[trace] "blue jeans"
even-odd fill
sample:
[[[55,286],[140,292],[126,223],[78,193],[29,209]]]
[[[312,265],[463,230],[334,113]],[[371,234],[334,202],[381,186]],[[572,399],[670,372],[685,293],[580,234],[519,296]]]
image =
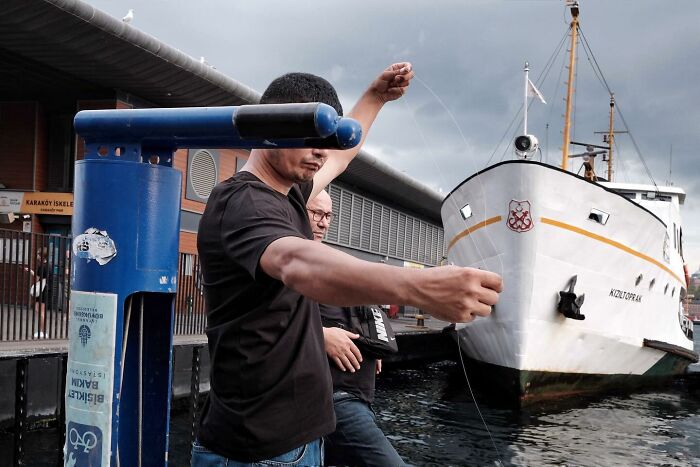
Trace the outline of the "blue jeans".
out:
[[[323,465],[323,440],[316,440],[278,456],[265,460],[249,463],[245,462],[241,462],[224,457],[209,450],[195,441],[192,448],[192,454],[191,467],[283,467],[287,466],[302,467],[317,467]]]
[[[370,405],[353,395],[343,391],[336,391],[333,396],[334,406],[336,417],[336,431],[325,438],[326,458],[326,465],[379,466],[395,467],[406,465],[384,434],[378,427],[376,423],[376,417]]]

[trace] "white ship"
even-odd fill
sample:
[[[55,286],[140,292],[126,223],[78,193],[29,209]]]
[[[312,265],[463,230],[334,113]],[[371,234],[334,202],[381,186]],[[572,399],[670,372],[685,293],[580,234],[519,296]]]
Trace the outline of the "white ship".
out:
[[[584,155],[585,177],[568,171],[569,126],[565,122],[562,167],[527,160],[538,141],[526,132],[514,142],[521,158],[492,165],[466,179],[443,201],[442,210],[448,261],[457,265],[485,268],[502,274],[505,288],[490,316],[456,328],[460,347],[478,381],[488,386],[490,392],[512,397],[521,404],[611,388],[660,382],[685,371],[688,365],[699,360],[693,349],[692,322],[683,314],[682,301],[687,291],[687,274],[684,270],[680,208],[685,200],[685,192],[678,187],[607,182],[595,175],[595,155],[603,153],[609,167],[607,180],[611,179],[614,101],[611,94],[609,133],[601,152],[588,147]],[[572,4],[570,79],[571,84],[578,27],[578,4]],[[567,97],[567,118],[571,113],[572,91],[570,84]]]

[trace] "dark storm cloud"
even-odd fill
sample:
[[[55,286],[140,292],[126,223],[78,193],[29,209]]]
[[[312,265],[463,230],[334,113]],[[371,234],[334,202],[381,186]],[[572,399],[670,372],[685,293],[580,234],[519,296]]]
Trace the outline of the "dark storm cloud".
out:
[[[429,2],[365,1],[348,2],[237,0],[204,0],[200,2],[161,0],[89,0],[92,4],[120,19],[130,7],[136,10],[132,25],[197,58],[202,56],[220,71],[261,92],[272,78],[289,71],[308,71],[329,78],[339,90],[344,105],[348,110],[373,76],[391,61],[411,60],[419,78],[429,89],[416,80],[404,101],[387,106],[373,128],[367,147],[374,155],[428,185],[447,192],[462,179],[485,164],[513,156],[507,145],[522,128],[519,118],[501,145],[497,146],[522,102],[522,66],[528,60],[533,81],[539,76],[567,28],[570,17],[562,1],[433,1]],[[672,2],[643,0],[627,1],[581,0],[581,26],[657,183],[662,184],[669,178],[669,155],[673,144],[672,182],[685,188],[689,196],[684,210],[686,255],[693,271],[700,266],[700,191],[698,153],[700,142],[697,80],[700,75],[700,41],[695,20],[700,16],[700,2],[689,0]],[[560,161],[563,85],[566,78],[563,57],[557,58],[541,88],[549,105],[531,104],[528,130],[538,136],[548,162]],[[608,96],[592,71],[587,56],[579,46],[576,108],[574,134],[576,138],[598,144],[601,138],[592,131],[607,129]],[[618,136],[617,180],[651,183],[628,136]],[[432,92],[441,99],[457,121],[457,127]],[[625,129],[618,117],[615,128]]]

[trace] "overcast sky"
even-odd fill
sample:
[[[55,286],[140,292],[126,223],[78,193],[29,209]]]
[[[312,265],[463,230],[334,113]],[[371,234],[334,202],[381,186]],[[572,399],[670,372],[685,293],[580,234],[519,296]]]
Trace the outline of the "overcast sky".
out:
[[[306,71],[328,78],[336,87],[347,112],[372,78],[392,61],[412,61],[417,78],[406,97],[385,107],[364,146],[371,154],[429,186],[446,193],[474,171],[499,160],[513,157],[511,141],[522,128],[522,115],[508,128],[522,104],[523,64],[528,60],[533,82],[542,75],[568,27],[570,16],[563,0],[451,0],[411,1],[225,0],[87,0],[91,4],[120,19],[132,7],[136,13],[131,25],[196,58],[202,57],[217,70],[261,92],[273,78],[290,71]],[[700,147],[700,90],[700,35],[696,26],[700,13],[700,0],[661,1],[581,0],[581,28],[656,183],[683,187],[688,195],[683,207],[685,256],[692,273],[700,267],[700,165],[697,154]],[[529,132],[539,137],[544,160],[555,163],[561,159],[564,84],[566,73],[562,54],[557,55],[540,87],[549,105],[533,103],[528,114]],[[580,49],[573,140],[601,144],[601,136],[592,132],[608,129],[608,95],[589,63],[589,57]],[[618,135],[615,181],[651,183],[629,136]],[[615,129],[626,129],[618,115]],[[601,161],[597,171],[604,175]]]

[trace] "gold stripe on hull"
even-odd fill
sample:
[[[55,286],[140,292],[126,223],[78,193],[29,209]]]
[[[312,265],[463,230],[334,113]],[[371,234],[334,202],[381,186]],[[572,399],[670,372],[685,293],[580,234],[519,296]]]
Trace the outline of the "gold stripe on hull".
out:
[[[625,245],[594,233],[559,221],[542,217],[540,219],[542,223],[561,228],[590,238],[612,246],[653,264],[671,275],[682,284],[685,282],[677,275],[667,267],[658,261]]]
[[[453,247],[456,242],[470,234],[475,231],[481,228],[500,221],[502,220],[502,216],[496,216],[474,225],[464,230],[456,235],[450,242],[448,246],[448,252]]]
[[[671,275],[683,286],[685,282],[669,268],[653,258],[631,248],[621,243],[575,226],[551,219],[543,217],[539,220],[543,223],[579,234],[617,248],[623,251],[646,261],[656,266]],[[467,228],[456,235],[449,243],[447,250],[449,252],[458,241],[479,229],[502,220],[502,216],[496,216]]]

